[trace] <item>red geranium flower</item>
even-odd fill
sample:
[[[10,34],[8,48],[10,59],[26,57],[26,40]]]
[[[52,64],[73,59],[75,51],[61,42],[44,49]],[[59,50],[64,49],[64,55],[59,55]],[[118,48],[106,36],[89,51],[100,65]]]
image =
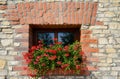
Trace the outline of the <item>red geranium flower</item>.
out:
[[[61,61],[58,61],[57,64],[60,65],[62,64]]]
[[[42,63],[42,66],[46,66],[46,64],[44,63]]]
[[[49,56],[49,60],[54,60],[58,57],[55,55],[50,57]]]
[[[80,65],[76,65],[76,69],[80,69]]]
[[[82,50],[81,52],[78,53],[83,56],[85,54]]]
[[[65,68],[69,66],[69,64],[63,64],[61,67],[61,68]]]
[[[69,55],[69,53],[66,53],[65,56],[68,57]]]

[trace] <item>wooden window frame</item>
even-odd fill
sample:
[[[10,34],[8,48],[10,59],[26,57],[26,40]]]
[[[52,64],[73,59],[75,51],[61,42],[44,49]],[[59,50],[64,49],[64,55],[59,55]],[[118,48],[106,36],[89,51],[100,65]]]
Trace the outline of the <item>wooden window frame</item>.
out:
[[[30,30],[33,32],[30,34],[30,39],[32,39],[30,42],[33,42],[31,43],[30,47],[34,45],[37,45],[37,42],[38,40],[37,40],[38,39],[37,36],[40,31],[42,33],[43,32],[43,33],[48,33],[48,32],[55,33],[54,37],[55,36],[55,38],[58,38],[58,32],[70,32],[70,33],[74,33],[74,40],[77,40],[80,41],[80,27],[75,25],[74,27],[69,27],[69,25],[67,27],[65,26],[64,25],[62,27],[57,27],[57,24],[55,28],[54,26],[48,26],[48,27],[46,25],[44,27],[41,27],[39,26],[39,27],[37,25],[32,25]],[[52,27],[51,29],[50,27]],[[69,27],[69,28],[68,28]]]

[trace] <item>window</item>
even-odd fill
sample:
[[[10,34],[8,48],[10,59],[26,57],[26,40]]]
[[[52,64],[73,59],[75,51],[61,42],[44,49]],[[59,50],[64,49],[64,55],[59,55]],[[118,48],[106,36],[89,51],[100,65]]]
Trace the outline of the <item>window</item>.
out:
[[[46,27],[42,28],[44,27],[39,28],[34,26],[32,29],[32,40],[33,38],[32,42],[33,44],[31,45],[37,45],[37,43],[39,40],[43,40],[45,44],[45,45],[49,45],[54,43],[53,39],[56,38],[57,38],[60,43],[61,41],[64,46],[70,44],[71,44],[75,41],[78,40],[79,42],[80,38],[80,34],[79,29],[81,28],[76,27],[78,28],[72,28],[74,27],[69,28],[61,27],[62,28],[59,27],[55,28],[51,26],[50,27]],[[53,28],[50,28],[51,27]]]

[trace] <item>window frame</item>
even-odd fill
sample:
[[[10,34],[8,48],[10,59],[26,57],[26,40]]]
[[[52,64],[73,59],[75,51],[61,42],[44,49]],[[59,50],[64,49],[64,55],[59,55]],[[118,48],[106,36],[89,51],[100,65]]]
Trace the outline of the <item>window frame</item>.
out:
[[[30,29],[32,32],[29,34],[31,35],[30,38],[29,43],[30,41],[30,46],[28,47],[34,46],[32,45],[37,45],[38,39],[37,41],[38,37],[37,39],[37,34],[40,32],[47,33],[48,32],[55,33],[55,39],[57,37],[58,39],[58,33],[61,32],[67,32],[74,33],[74,40],[76,40],[80,41],[80,34],[81,36],[80,31],[80,25],[73,25],[71,28],[70,25],[69,25],[66,26],[62,25],[60,27],[56,25],[54,26],[46,26],[46,24],[43,28],[43,24],[40,28],[40,25],[38,28],[38,25],[32,25]],[[56,26],[56,27],[55,28],[55,26]],[[52,27],[52,28],[51,29],[51,27]]]

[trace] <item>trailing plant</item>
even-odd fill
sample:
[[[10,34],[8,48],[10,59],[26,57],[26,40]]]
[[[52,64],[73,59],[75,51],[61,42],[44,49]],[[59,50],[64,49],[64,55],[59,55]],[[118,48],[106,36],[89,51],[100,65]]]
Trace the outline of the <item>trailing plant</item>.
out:
[[[76,41],[72,44],[64,46],[63,46],[61,42],[57,42],[57,39],[54,39],[54,43],[53,45],[49,45],[49,46],[44,45],[44,41],[38,41],[38,45],[36,46],[32,46],[29,51],[29,52],[23,54],[24,58],[28,65],[29,69],[35,71],[29,74],[30,76],[38,78],[39,77],[43,75],[49,74],[48,73],[49,70],[61,69],[65,71],[70,70],[74,70],[76,74],[79,73],[80,73],[80,71],[82,64],[83,61],[82,56],[84,53],[83,51],[82,53],[80,42]]]

